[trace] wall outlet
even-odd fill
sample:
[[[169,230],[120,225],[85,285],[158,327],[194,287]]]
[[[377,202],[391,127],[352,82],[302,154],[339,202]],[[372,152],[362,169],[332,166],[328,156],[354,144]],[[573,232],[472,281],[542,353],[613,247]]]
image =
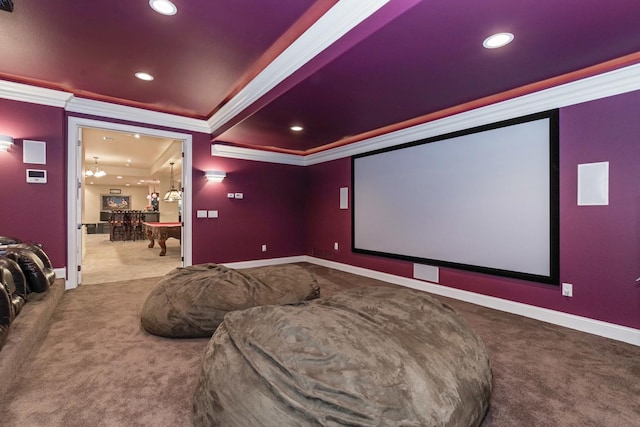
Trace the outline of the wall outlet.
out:
[[[235,193],[234,195],[236,199],[243,199],[244,196],[243,193]]]
[[[227,193],[227,197],[231,199],[235,198],[235,193]]]
[[[569,283],[562,283],[562,295],[566,297],[572,297],[573,295],[573,285]]]
[[[268,245],[264,244],[262,246],[262,252],[266,252],[267,250],[267,246]]]
[[[339,245],[338,242],[335,242],[334,245],[334,250],[338,251],[337,250],[339,249]]]

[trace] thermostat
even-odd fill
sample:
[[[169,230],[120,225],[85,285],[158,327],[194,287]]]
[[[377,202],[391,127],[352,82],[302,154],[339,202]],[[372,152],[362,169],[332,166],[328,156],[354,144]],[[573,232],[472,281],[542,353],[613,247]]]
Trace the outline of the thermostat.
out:
[[[26,182],[29,183],[47,183],[47,171],[45,170],[27,169],[26,172]]]

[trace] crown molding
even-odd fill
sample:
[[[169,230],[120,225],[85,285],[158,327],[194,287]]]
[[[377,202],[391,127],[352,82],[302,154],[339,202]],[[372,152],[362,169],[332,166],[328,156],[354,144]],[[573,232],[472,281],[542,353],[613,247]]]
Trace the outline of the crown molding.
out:
[[[133,107],[120,105],[106,102],[81,98],[74,98],[69,100],[66,106],[66,110],[71,112],[127,121],[131,121],[160,126],[203,133],[210,134],[210,128],[205,120],[191,118]]]
[[[68,101],[74,97],[72,93],[56,90],[44,88],[13,82],[0,80],[0,98],[24,102],[63,108],[67,105]]]
[[[303,156],[291,154],[273,152],[269,151],[239,147],[217,144],[211,144],[211,155],[217,157],[222,157],[256,161],[301,166],[306,166]]]
[[[640,63],[630,66],[564,84],[468,111],[385,134],[351,144],[304,156],[304,165],[312,165],[418,140],[441,135],[552,109],[564,107],[620,94],[640,90]]]
[[[341,0],[334,6],[295,41],[227,103],[207,120],[212,133],[235,117],[252,104],[344,35],[389,2],[389,0],[370,0],[366,2],[359,0]]]

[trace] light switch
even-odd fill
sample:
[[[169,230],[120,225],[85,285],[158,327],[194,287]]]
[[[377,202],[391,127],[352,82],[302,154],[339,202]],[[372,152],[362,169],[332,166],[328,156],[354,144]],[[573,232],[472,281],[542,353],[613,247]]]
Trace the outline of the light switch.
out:
[[[235,198],[235,194],[233,193],[229,193],[228,192],[227,197],[231,199]]]
[[[238,199],[243,199],[243,193],[235,193],[235,198]]]
[[[207,218],[207,211],[205,210],[197,210],[197,218]]]
[[[209,210],[208,213],[208,218],[218,218],[218,211],[216,210]]]

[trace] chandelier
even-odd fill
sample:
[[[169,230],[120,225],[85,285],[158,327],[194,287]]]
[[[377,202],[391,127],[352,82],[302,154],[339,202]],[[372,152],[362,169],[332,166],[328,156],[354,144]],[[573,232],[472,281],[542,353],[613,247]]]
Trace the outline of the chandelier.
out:
[[[164,196],[163,200],[166,202],[173,202],[180,201],[182,197],[181,196],[181,192],[175,188],[173,176],[173,169],[174,161],[169,164],[171,165],[170,188],[170,189]]]
[[[95,161],[95,163],[93,169],[90,169],[85,172],[85,176],[90,177],[92,176],[98,178],[102,177],[106,175],[106,173],[104,170],[100,170],[98,166],[98,157],[94,157]]]

